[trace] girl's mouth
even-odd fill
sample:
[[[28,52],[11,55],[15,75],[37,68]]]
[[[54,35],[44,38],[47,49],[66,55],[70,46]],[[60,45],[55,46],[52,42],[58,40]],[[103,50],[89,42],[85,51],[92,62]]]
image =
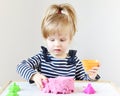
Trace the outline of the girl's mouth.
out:
[[[54,49],[55,52],[60,52],[62,50],[60,49]]]

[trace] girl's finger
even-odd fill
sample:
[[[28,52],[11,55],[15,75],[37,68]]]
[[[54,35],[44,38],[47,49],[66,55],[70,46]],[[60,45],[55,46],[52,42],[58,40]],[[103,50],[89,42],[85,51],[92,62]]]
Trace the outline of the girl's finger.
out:
[[[37,82],[35,82],[38,88],[41,89],[41,87],[40,83],[36,81]]]

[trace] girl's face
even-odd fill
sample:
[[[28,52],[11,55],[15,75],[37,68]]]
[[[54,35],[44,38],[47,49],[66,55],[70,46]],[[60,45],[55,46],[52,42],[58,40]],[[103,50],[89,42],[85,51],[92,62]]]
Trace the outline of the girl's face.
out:
[[[54,35],[49,36],[46,40],[47,44],[47,47],[51,55],[52,55],[57,58],[65,58],[67,56],[66,52],[70,44],[70,40],[71,41],[69,33],[63,34],[57,34],[57,33]]]

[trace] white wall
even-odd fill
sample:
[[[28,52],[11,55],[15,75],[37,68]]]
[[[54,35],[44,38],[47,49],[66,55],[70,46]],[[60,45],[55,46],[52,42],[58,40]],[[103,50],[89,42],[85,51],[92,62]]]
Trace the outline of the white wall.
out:
[[[40,22],[44,12],[49,5],[55,3],[59,3],[66,2],[72,4],[75,8],[77,12],[78,20],[78,31],[75,37],[71,47],[78,50],[78,54],[81,59],[98,59],[101,63],[100,74],[102,78],[101,79],[112,81],[120,86],[120,75],[118,75],[118,73],[120,69],[120,58],[119,60],[120,52],[120,42],[119,44],[120,38],[120,26],[119,28],[120,22],[120,5],[120,1],[118,0],[65,0],[0,0],[0,85],[6,84],[5,83],[9,80],[21,80],[21,78],[16,72],[16,66],[20,61],[37,53],[40,49],[40,45],[43,45],[42,36],[41,38],[40,29]]]

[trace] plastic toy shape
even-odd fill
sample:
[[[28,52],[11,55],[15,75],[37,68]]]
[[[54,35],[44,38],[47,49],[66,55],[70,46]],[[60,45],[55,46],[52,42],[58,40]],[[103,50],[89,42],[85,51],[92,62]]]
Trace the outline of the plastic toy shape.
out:
[[[16,85],[15,81],[9,88],[9,91],[12,92],[16,92],[20,91],[20,87],[17,85]]]
[[[82,91],[86,94],[94,94],[96,92],[90,83],[89,85],[88,83],[87,87]]]
[[[85,69],[85,71],[91,70],[93,67],[99,67],[100,66],[100,62],[96,60],[85,59],[83,60],[82,61],[83,65]]]
[[[17,85],[16,85],[15,81],[9,88],[9,91],[7,95],[5,96],[20,96],[16,93],[19,91],[20,91],[20,87]]]

